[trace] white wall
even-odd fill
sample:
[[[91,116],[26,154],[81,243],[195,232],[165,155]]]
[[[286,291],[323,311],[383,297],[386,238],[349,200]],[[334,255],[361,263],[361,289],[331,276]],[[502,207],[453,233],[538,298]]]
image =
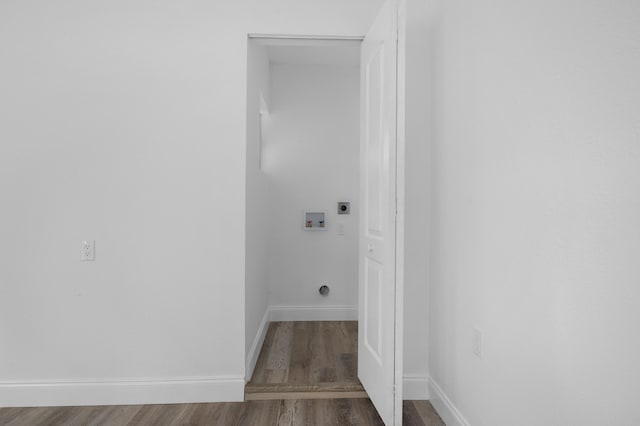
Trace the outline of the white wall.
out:
[[[428,136],[430,123],[426,118],[430,105],[428,56],[424,51],[425,41],[428,37],[426,21],[428,17],[427,2],[420,0],[407,0],[406,40],[406,96],[405,119],[405,256],[404,311],[404,361],[403,366],[404,382],[403,399],[428,399],[428,316],[428,293],[429,205],[429,149]]]
[[[432,64],[432,193],[430,284],[430,374],[442,392],[430,395],[442,409],[445,395],[471,425],[639,425],[640,411],[636,398],[640,393],[640,336],[635,329],[640,322],[640,196],[640,120],[640,7],[637,1],[446,1],[432,1],[432,22],[422,50]],[[475,358],[471,348],[473,326],[484,331],[483,359]]]
[[[268,180],[261,167],[261,114],[268,114],[268,105],[270,85],[269,63],[266,48],[253,40],[248,41],[247,85],[247,141],[246,164],[246,252],[245,275],[245,349],[247,356],[247,365],[245,373],[247,377],[251,375],[266,331],[265,318],[268,313],[268,286],[269,260],[267,254],[269,250],[269,224],[268,215],[259,214],[269,208],[269,198],[270,194]]]
[[[196,1],[187,3],[164,0],[152,3],[116,1],[89,3],[71,0],[53,3],[35,0],[0,3],[0,195],[0,401],[7,405],[162,402],[241,399],[244,371],[245,172],[247,32],[258,32],[362,35],[381,3],[362,0],[320,2],[283,0],[231,2]],[[96,262],[80,263],[78,250],[82,239],[96,239]]]
[[[349,310],[355,320],[358,295],[358,263],[359,133],[359,65],[313,65],[290,63],[273,63],[271,67],[271,109],[263,140],[263,167],[270,184],[269,215],[269,248],[265,254],[269,259],[269,303],[273,306],[297,306],[338,307]],[[326,231],[303,231],[303,214],[305,210],[325,210]],[[351,201],[351,215],[337,215],[337,201]],[[317,291],[324,283],[331,288],[329,295],[323,297]],[[344,235],[338,235],[339,224],[343,225]]]

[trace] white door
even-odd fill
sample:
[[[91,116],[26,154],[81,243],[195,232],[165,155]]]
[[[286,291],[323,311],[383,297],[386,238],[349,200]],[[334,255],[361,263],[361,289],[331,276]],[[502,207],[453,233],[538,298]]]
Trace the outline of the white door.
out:
[[[396,279],[397,167],[397,132],[398,0],[387,0],[361,45],[361,180],[360,186],[361,204],[359,254],[359,301],[358,376],[386,426],[402,424],[401,383],[396,383],[401,362],[397,357],[397,335],[396,296],[403,293],[395,287],[402,284]]]

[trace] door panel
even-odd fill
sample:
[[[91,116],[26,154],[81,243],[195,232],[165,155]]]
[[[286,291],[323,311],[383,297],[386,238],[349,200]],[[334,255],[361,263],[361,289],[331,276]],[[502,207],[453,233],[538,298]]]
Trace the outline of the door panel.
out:
[[[383,101],[384,57],[384,44],[373,45],[370,59],[364,67],[366,91],[365,109],[367,154],[366,173],[367,201],[365,218],[367,225],[367,237],[382,237],[382,231],[383,227],[381,209],[385,196],[382,189],[383,180],[382,155],[382,143],[381,122]]]
[[[365,299],[364,312],[365,316],[364,329],[365,346],[370,353],[376,358],[378,364],[382,364],[382,356],[380,347],[382,331],[380,313],[381,315],[381,287],[383,274],[382,273],[382,265],[378,262],[369,258],[365,258]]]
[[[360,278],[359,289],[359,319],[361,326],[358,341],[358,376],[386,425],[400,425],[402,420],[402,408],[396,390],[401,392],[400,385],[395,388],[396,372],[396,224],[396,201],[397,63],[397,0],[388,0],[381,9],[376,20],[363,41],[361,54],[361,205],[359,255]]]

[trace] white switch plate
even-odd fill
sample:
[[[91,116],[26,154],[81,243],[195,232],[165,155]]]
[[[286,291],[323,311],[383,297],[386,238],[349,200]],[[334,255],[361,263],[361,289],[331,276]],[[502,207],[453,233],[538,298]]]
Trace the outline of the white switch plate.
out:
[[[95,240],[84,240],[86,241],[82,241],[81,248],[81,260],[84,261],[94,261],[95,259]]]
[[[482,359],[483,340],[482,331],[477,328],[473,327],[472,342],[472,348],[473,352],[478,358]]]
[[[345,225],[342,223],[338,223],[337,226],[336,230],[336,234],[340,236],[344,236],[345,234]]]

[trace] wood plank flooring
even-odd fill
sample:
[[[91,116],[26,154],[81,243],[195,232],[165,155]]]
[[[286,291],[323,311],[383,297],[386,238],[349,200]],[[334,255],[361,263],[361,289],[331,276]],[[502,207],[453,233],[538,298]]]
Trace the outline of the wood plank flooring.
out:
[[[70,407],[10,408],[0,408],[0,425],[7,426],[89,426],[132,426],[143,425],[166,426],[191,425],[248,426],[291,426],[306,425],[329,426],[379,426],[383,424],[369,399],[324,399],[320,400],[277,400],[228,403],[153,405],[117,406]],[[408,426],[445,426],[428,401],[403,401],[403,425]]]
[[[245,388],[246,402],[229,403],[70,407],[0,408],[0,425],[23,426],[91,425],[126,426],[142,425],[165,426],[181,425],[260,426],[296,426],[300,425],[335,426],[384,425],[357,378],[357,321],[336,321],[332,322],[271,322],[252,379]],[[405,426],[443,426],[444,424],[428,401],[403,401],[403,422]]]
[[[357,321],[310,321],[308,322],[274,322],[270,323],[252,378],[245,388],[245,396],[247,400],[268,398],[271,392],[273,399],[301,398],[303,393],[314,393],[303,397],[308,398],[350,398],[359,397],[366,398],[366,394],[357,377],[357,341],[358,325]]]

